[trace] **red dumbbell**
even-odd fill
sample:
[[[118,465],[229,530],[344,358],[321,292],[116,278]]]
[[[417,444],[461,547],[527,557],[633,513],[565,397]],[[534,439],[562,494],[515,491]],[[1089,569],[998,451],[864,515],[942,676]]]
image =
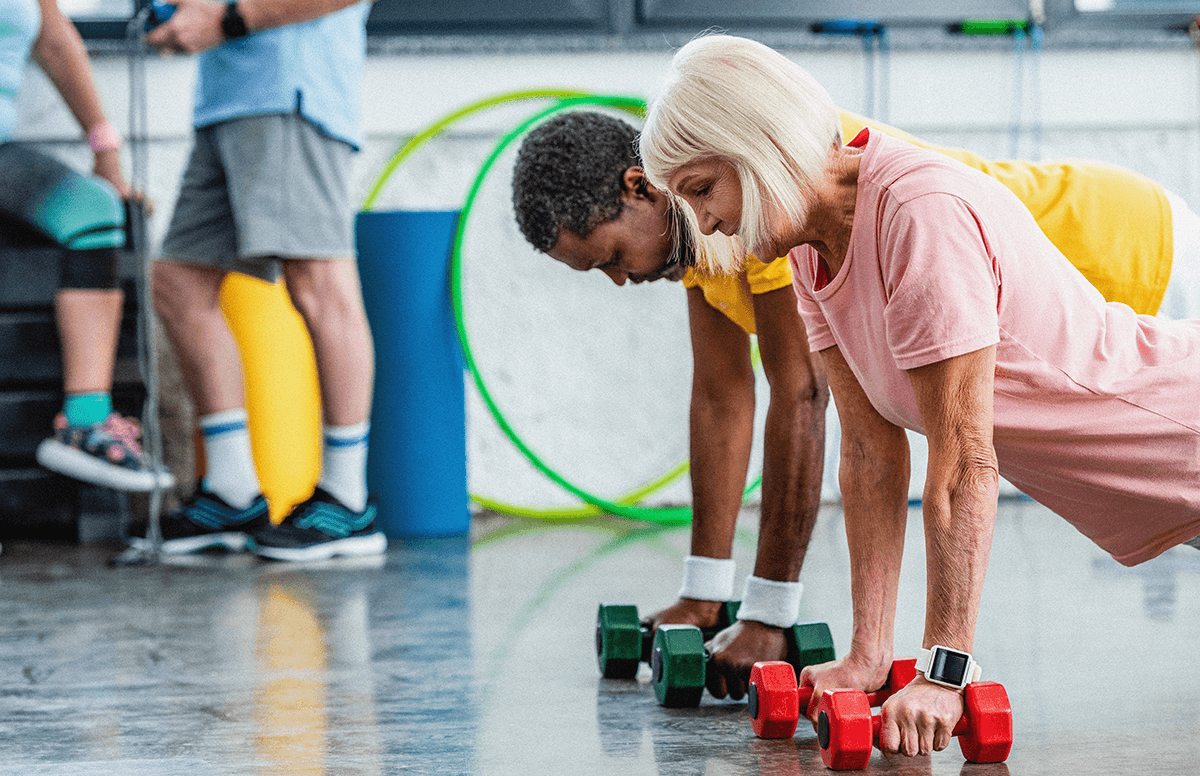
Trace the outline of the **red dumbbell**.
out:
[[[866,766],[880,731],[881,719],[879,715],[871,715],[871,702],[866,694],[856,690],[833,690],[824,692],[819,706],[818,737],[822,759],[828,768],[836,770],[861,769]],[[964,757],[972,763],[990,763],[1003,762],[1010,752],[1013,735],[1011,707],[1004,686],[994,682],[974,682],[964,689],[965,712],[951,733],[957,737]]]
[[[748,691],[748,704],[754,730],[759,738],[788,738],[794,736],[803,708],[807,707],[811,699],[813,687],[797,687],[797,679],[791,664],[781,661],[764,661],[755,664],[752,669]],[[884,687],[868,696],[873,705],[882,704],[886,699],[909,683],[915,676],[915,657],[894,660]]]

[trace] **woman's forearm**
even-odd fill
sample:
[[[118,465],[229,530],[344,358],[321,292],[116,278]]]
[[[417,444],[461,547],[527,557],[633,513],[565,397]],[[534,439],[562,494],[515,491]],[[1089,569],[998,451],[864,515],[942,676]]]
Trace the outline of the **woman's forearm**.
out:
[[[47,75],[82,128],[86,132],[106,120],[102,105],[95,87],[85,46],[73,25],[58,9],[56,4],[52,2],[42,2],[43,16],[41,32],[32,51],[33,58]]]
[[[909,449],[904,430],[888,422],[876,411],[837,348],[829,348],[821,353],[841,425],[842,439],[839,474],[850,563],[854,623],[852,641],[847,658],[883,678],[893,655],[894,620],[907,514],[907,490],[909,475]]]
[[[990,551],[997,500],[998,477],[994,463],[972,456],[967,460],[946,463],[947,471],[934,471],[936,457],[931,455],[929,483],[954,483],[949,487],[927,487],[923,501],[923,512],[926,548],[927,594],[924,648],[937,644],[971,652],[979,604]]]
[[[972,648],[978,609],[991,546],[999,483],[998,465],[993,443],[993,379],[995,367],[995,347],[991,347],[909,371],[929,443],[929,464],[923,499],[923,512],[927,558],[927,597],[924,648],[937,644],[970,652]]]

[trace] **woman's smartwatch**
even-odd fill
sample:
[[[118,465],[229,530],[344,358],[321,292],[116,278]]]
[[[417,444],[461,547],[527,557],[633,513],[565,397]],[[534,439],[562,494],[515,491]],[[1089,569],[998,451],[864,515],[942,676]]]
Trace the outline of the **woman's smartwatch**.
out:
[[[916,670],[923,673],[927,681],[954,689],[961,689],[971,682],[978,681],[981,674],[981,668],[974,660],[971,654],[939,645],[935,645],[932,649],[921,649],[916,664]]]

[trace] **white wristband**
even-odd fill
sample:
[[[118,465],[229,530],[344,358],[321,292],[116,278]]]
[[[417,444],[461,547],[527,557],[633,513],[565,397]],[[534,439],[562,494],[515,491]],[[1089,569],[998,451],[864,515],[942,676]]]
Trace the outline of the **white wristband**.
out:
[[[751,620],[775,627],[786,628],[795,625],[799,618],[799,607],[803,586],[801,582],[783,582],[750,576],[746,579],[741,603],[737,616],[737,620]]]
[[[735,568],[735,561],[731,559],[717,559],[701,556],[688,556],[684,562],[683,584],[678,597],[701,600],[726,602],[733,599]]]

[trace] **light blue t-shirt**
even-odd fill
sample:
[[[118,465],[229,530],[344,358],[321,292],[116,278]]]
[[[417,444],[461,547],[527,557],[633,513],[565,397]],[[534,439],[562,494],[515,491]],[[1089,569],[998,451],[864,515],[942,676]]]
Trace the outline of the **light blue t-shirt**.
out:
[[[360,97],[366,38],[365,23],[371,3],[362,2],[311,21],[265,30],[227,43],[200,54],[193,125],[197,128],[244,116],[298,111],[332,137],[345,141],[357,148],[360,143]]]
[[[0,142],[7,142],[14,132],[17,118],[16,109],[16,99],[20,89],[31,46],[38,34],[41,24],[40,8],[36,0],[0,0]]]

